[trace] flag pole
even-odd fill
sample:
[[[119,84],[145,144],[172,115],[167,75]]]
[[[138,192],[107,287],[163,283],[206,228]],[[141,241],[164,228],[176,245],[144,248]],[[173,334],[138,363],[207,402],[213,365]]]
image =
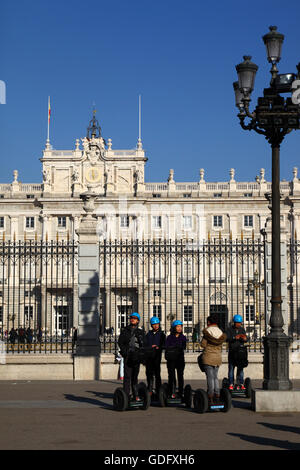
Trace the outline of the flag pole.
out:
[[[50,122],[51,110],[50,99],[50,95],[48,98],[48,121],[47,138],[47,147],[51,146],[50,145]]]
[[[139,95],[139,132],[138,143],[137,147],[138,149],[142,149],[142,145],[141,132],[141,95]]]

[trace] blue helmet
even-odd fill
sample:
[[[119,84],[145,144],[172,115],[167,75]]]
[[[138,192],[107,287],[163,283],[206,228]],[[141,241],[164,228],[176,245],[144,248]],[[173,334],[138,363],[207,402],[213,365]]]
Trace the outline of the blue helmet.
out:
[[[241,315],[235,315],[233,318],[233,322],[236,323],[242,323],[243,321],[243,319]]]
[[[175,320],[174,322],[173,320],[172,327],[173,328],[174,328],[179,325],[183,325],[183,322],[179,320]]]
[[[160,322],[160,321],[158,317],[155,316],[150,319],[150,324],[152,325],[161,323]]]
[[[130,314],[130,317],[134,317],[138,318],[139,322],[140,320],[140,315],[136,312],[134,312]]]

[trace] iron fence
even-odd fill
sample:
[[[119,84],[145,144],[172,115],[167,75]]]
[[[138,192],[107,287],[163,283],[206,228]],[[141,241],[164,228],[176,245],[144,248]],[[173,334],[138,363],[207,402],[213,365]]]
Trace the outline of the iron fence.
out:
[[[0,243],[0,337],[7,353],[43,352],[48,353],[69,352],[73,350],[75,344],[73,339],[74,327],[74,296],[76,297],[75,269],[77,260],[77,246],[72,242],[47,242],[30,240],[23,242],[10,241]]]
[[[215,239],[200,243],[193,240],[103,241],[99,247],[100,269],[99,273],[100,283],[100,337],[103,351],[115,351],[117,347],[117,339],[122,327],[128,324],[129,313],[137,311],[141,314],[141,326],[147,331],[149,327],[149,321],[152,316],[159,316],[163,330],[169,332],[173,319],[180,319],[184,325],[184,332],[188,340],[188,350],[194,351],[200,348],[199,340],[208,316],[213,313],[217,313],[221,327],[224,331],[235,314],[242,314],[249,339],[250,350],[262,351],[262,341],[266,328],[265,243],[259,240],[227,240]]]
[[[198,351],[203,328],[206,324],[207,315],[217,313],[221,328],[225,330],[235,314],[242,314],[249,339],[249,351],[262,352],[263,348],[262,338],[267,333],[270,310],[270,287],[267,283],[267,243],[261,240],[225,240],[220,238],[201,242],[190,240],[126,240],[104,241],[99,244],[99,329],[102,352],[116,352],[118,336],[122,328],[128,324],[130,312],[138,311],[141,315],[141,325],[147,332],[150,326],[149,321],[152,316],[159,316],[163,330],[169,332],[173,319],[180,319],[184,325],[184,332],[188,340],[188,351]],[[31,240],[23,242],[0,242],[0,337],[7,353],[55,353],[74,352],[76,347],[76,336],[78,292],[77,276],[78,248],[75,242],[48,242]],[[287,284],[284,305],[293,350],[300,350],[300,307],[299,282],[300,242],[291,239],[286,246],[286,256],[283,265],[283,282]]]

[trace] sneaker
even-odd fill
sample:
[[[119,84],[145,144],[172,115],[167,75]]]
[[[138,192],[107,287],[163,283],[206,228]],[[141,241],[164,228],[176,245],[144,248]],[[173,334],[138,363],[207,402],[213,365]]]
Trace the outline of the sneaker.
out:
[[[229,386],[229,390],[232,391],[234,390],[234,388],[233,384],[230,384]]]
[[[136,399],[135,397],[136,402],[140,402],[141,400],[141,398],[137,396]]]
[[[171,397],[173,399],[177,398],[176,397],[176,394],[172,394]]]
[[[242,391],[245,391],[246,389],[244,385],[241,385],[240,388]]]
[[[240,385],[236,385],[236,390],[239,391],[240,391],[241,388]]]
[[[120,377],[119,380],[124,380],[124,377]]]

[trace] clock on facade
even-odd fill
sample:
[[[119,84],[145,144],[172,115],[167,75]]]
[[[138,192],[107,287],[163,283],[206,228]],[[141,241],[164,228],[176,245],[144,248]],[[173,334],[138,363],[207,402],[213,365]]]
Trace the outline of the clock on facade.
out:
[[[91,183],[95,183],[100,181],[101,177],[101,174],[99,169],[97,168],[89,168],[86,172],[85,176],[87,181]]]

